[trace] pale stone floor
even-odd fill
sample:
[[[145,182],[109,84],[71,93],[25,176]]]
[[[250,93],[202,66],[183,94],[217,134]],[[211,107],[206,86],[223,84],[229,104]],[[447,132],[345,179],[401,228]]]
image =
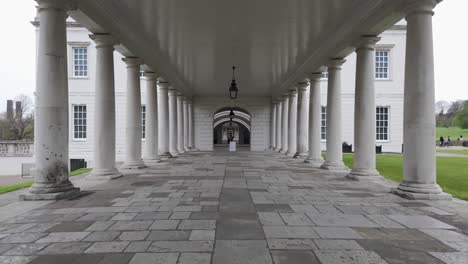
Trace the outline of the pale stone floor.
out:
[[[380,184],[349,181],[341,175],[334,175],[310,168],[301,161],[270,152],[240,152],[232,154],[225,152],[199,152],[187,154],[160,164],[154,168],[128,173],[124,177],[96,185],[88,185],[80,197],[54,202],[48,202],[0,223],[0,263],[94,264],[147,263],[166,264],[237,264],[356,263],[468,263],[468,204],[462,201],[436,202],[408,201],[389,193],[390,182]]]

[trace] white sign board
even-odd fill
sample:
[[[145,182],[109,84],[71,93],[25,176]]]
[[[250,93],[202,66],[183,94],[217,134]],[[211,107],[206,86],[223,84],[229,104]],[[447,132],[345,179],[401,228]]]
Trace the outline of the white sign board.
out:
[[[229,145],[229,151],[232,152],[236,152],[236,143],[235,141],[231,141]]]

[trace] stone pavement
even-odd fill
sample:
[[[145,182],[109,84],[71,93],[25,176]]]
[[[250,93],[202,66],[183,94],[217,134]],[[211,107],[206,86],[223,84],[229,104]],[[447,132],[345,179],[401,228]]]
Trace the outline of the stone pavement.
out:
[[[47,263],[126,264],[152,263],[161,264],[242,264],[351,263],[468,263],[468,204],[460,200],[433,202],[409,201],[388,193],[394,182],[368,183],[349,181],[341,175],[328,174],[310,168],[303,162],[270,152],[197,152],[164,162],[151,169],[125,173],[125,177],[95,185],[89,185],[80,196],[61,201],[51,202],[0,223],[0,263],[31,264]]]

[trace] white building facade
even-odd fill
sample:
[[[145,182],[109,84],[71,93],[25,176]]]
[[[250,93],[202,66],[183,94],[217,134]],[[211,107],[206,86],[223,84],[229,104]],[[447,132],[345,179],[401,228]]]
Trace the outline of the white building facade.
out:
[[[95,94],[96,84],[96,44],[89,38],[90,32],[72,19],[67,19],[67,39],[69,98],[69,142],[70,159],[84,159],[89,167],[93,167]],[[403,102],[404,68],[406,33],[406,24],[400,23],[381,34],[381,40],[376,44],[375,59],[376,117],[377,121],[375,140],[375,146],[382,146],[382,152],[400,153],[402,149],[403,138]],[[272,118],[271,97],[242,97],[242,90],[252,88],[239,85],[239,99],[235,101],[235,106],[243,109],[251,115],[250,142],[250,150],[255,151],[264,151],[270,147]],[[199,150],[210,151],[214,150],[215,143],[213,139],[214,115],[218,110],[230,106],[230,102],[227,97],[210,97],[193,95],[194,147]],[[120,53],[114,52],[115,97],[116,109],[116,162],[123,162],[126,156],[125,147],[126,134],[125,130],[126,110],[126,66]],[[342,70],[342,142],[354,145],[354,112],[356,55],[353,53],[347,57]],[[321,149],[326,152],[326,129],[327,73],[324,73],[320,81],[321,123]],[[145,89],[141,89],[142,115],[142,152],[145,152],[145,121],[147,95]],[[37,27],[40,23],[34,23]],[[144,83],[142,76],[142,88]]]

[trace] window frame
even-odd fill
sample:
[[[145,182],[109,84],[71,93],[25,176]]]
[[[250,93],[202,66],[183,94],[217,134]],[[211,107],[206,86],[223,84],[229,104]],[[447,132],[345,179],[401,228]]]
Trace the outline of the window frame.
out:
[[[146,116],[147,110],[147,108],[145,104],[142,104],[141,107],[141,127],[142,131],[141,138],[143,142],[146,138],[146,124],[147,118],[146,120],[147,114]]]
[[[320,129],[321,136],[321,140],[322,142],[326,142],[327,140],[327,119],[328,115],[327,110],[327,106],[323,106],[322,104],[321,109],[321,114],[320,112],[321,120],[320,118],[321,124]],[[325,126],[323,126],[323,122],[325,122]],[[325,129],[324,131],[322,130]],[[324,117],[325,115],[325,119]],[[324,136],[326,137],[323,137]]]
[[[89,79],[91,70],[90,67],[91,66],[90,59],[91,58],[90,53],[90,42],[68,42],[69,50],[68,62],[69,66],[69,75],[69,79],[84,80]],[[74,48],[83,48],[87,50],[86,55],[87,57],[86,62],[87,60],[86,68],[87,68],[86,72],[86,76],[76,76],[75,73]]]
[[[393,51],[394,45],[378,45],[375,47],[374,54],[374,80],[377,81],[392,81],[393,79]],[[377,52],[380,51],[386,51],[388,52],[388,56],[387,69],[388,70],[387,74],[387,78],[378,78],[377,75]]]
[[[88,137],[88,109],[86,104],[72,104],[72,137],[73,141],[86,141]],[[84,112],[82,111],[77,113],[84,113],[87,116],[81,118],[81,120],[85,120],[87,124],[83,125],[84,124],[79,125],[75,125],[75,114],[76,113],[75,107],[84,107]],[[75,129],[76,126],[79,126],[84,127],[84,130],[80,132]],[[84,137],[76,137],[76,133],[84,133]],[[79,116],[78,119],[80,119]]]
[[[391,142],[391,107],[387,105],[379,105],[377,106],[376,107],[376,124],[375,139],[377,143],[386,143]],[[377,109],[380,108],[386,108],[387,110],[387,124],[388,124],[386,128],[387,128],[387,139],[383,140],[381,139],[377,139],[377,129],[379,128],[377,125]]]

